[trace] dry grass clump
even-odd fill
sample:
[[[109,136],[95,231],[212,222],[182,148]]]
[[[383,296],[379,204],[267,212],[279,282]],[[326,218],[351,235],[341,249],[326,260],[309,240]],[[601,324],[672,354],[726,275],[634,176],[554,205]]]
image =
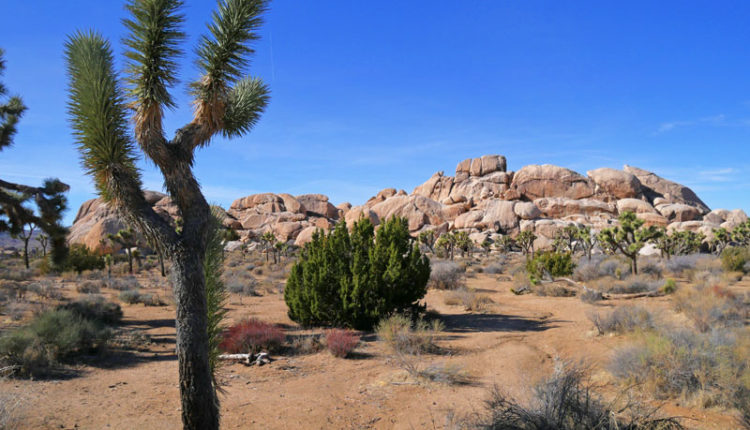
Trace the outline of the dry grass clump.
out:
[[[710,333],[697,332],[688,328],[677,328],[663,327],[656,330],[644,333],[636,344],[617,350],[609,367],[612,373],[626,382],[641,384],[659,399],[680,398],[697,403],[703,407],[733,407],[750,392],[750,334],[745,330],[715,330]]]
[[[483,273],[490,274],[501,274],[505,272],[506,268],[506,260],[504,256],[500,256],[487,264],[483,269]]]
[[[399,367],[406,371],[411,378],[419,382],[434,383],[449,385],[469,385],[473,383],[473,378],[470,373],[466,371],[462,365],[454,363],[445,363],[445,362],[426,364],[422,363],[422,357],[419,355],[396,354],[394,359]]]
[[[690,319],[698,331],[704,333],[717,328],[742,327],[750,316],[750,298],[732,292],[720,284],[714,284],[710,286],[704,284],[688,288],[681,288],[674,296],[673,304],[676,311],[682,313]]]
[[[487,312],[494,302],[490,297],[477,293],[475,289],[461,288],[460,289],[452,291],[445,297],[445,304],[451,306],[462,306],[466,311],[475,312]]]
[[[126,276],[122,277],[114,278],[109,281],[109,288],[120,291],[131,290],[138,290],[141,286],[137,279],[132,276]]]
[[[63,296],[62,289],[59,285],[54,282],[50,280],[43,280],[39,281],[30,283],[27,287],[28,291],[34,292],[38,296],[42,299],[49,300],[60,300]]]
[[[442,289],[448,289],[452,290],[462,287],[464,283],[466,268],[452,261],[437,261],[431,263],[431,270],[428,285],[429,288]]]
[[[232,268],[234,269],[225,270],[222,276],[226,290],[233,294],[237,294],[241,296],[257,296],[259,295],[257,291],[258,283],[257,279],[251,274],[251,272],[242,268]]]
[[[107,285],[104,281],[90,280],[84,280],[76,285],[76,291],[83,294],[96,294],[100,293],[101,289]]]
[[[14,430],[20,427],[22,423],[20,415],[22,404],[22,399],[17,395],[9,393],[0,393],[0,429],[5,430]]]
[[[621,334],[641,330],[652,330],[655,326],[655,318],[648,309],[635,305],[622,305],[607,313],[589,313],[587,316],[594,324],[597,330],[600,335],[611,333],[616,333]]]
[[[384,341],[387,346],[395,353],[417,355],[415,354],[434,352],[438,350],[436,343],[437,338],[444,329],[444,325],[438,320],[433,320],[430,324],[421,318],[414,321],[408,316],[401,314],[394,314],[381,320],[376,327],[376,332],[380,340]]]
[[[684,428],[677,419],[659,417],[656,410],[643,408],[637,403],[627,400],[623,401],[627,396],[618,396],[616,402],[608,402],[596,393],[597,387],[592,384],[587,376],[587,370],[583,367],[559,362],[553,375],[540,381],[531,391],[530,400],[522,403],[501,391],[498,387],[494,388],[485,404],[485,410],[469,418],[459,419],[449,416],[448,428],[461,429],[553,430],[618,430],[622,429],[637,430],[671,430]]]
[[[154,294],[146,293],[147,294],[142,293],[138,290],[124,290],[119,295],[119,299],[125,303],[130,304],[142,304],[145,306],[164,306],[165,304],[158,295]]]

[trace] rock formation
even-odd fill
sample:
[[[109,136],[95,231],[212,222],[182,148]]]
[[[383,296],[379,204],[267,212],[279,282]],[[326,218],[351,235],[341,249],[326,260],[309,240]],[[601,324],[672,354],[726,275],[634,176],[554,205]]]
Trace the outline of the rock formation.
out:
[[[317,229],[329,230],[337,223],[344,222],[349,226],[362,217],[368,218],[376,225],[386,218],[398,215],[407,219],[410,231],[415,235],[426,229],[434,229],[440,232],[456,229],[466,230],[477,239],[499,234],[517,235],[520,231],[531,230],[540,238],[537,247],[549,244],[556,232],[571,223],[586,224],[597,230],[613,224],[621,212],[632,211],[647,224],[667,227],[671,230],[701,231],[709,237],[712,230],[719,227],[732,228],[748,218],[742,210],[709,209],[691,189],[647,171],[626,165],[623,170],[604,168],[588,171],[586,177],[567,168],[551,165],[531,165],[523,167],[516,172],[508,171],[506,157],[499,155],[486,155],[458,163],[454,177],[439,171],[410,193],[392,188],[385,188],[359,207],[344,203],[334,206],[324,194],[291,195],[267,193],[250,195],[234,201],[226,213],[225,225],[237,231],[243,241],[253,240],[269,230],[281,241],[288,241],[300,245],[309,242]],[[124,227],[115,212],[97,198],[82,204],[70,233],[70,242],[96,247],[101,238]],[[147,199],[162,216],[174,218],[179,215],[167,196],[154,192],[147,192]]]

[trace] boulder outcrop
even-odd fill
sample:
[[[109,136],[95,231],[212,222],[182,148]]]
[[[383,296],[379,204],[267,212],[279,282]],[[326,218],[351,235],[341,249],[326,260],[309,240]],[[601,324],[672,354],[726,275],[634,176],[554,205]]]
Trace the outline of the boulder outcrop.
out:
[[[501,155],[487,155],[459,162],[454,176],[447,176],[442,172],[435,173],[424,183],[415,187],[411,194],[395,188],[385,188],[361,205],[355,206],[345,203],[334,206],[324,194],[297,195],[266,193],[250,195],[235,200],[227,211],[224,225],[237,231],[244,242],[270,231],[279,239],[301,246],[310,241],[316,230],[330,230],[339,222],[345,222],[348,227],[364,216],[377,226],[385,219],[395,216],[406,217],[411,234],[431,229],[441,233],[451,230],[465,230],[474,238],[495,237],[499,234],[514,234],[529,229],[538,236],[537,247],[550,244],[557,231],[572,223],[588,225],[596,230],[615,224],[619,214],[631,210],[648,225],[667,227],[671,230],[701,231],[709,236],[713,229],[721,227],[732,229],[749,218],[742,210],[709,209],[691,189],[647,171],[626,165],[623,170],[604,168],[587,171],[587,177],[567,168],[551,165],[531,165],[523,167],[516,172],[508,171],[506,158]],[[83,203],[70,231],[69,241],[96,248],[102,238],[125,227],[114,210],[97,198]],[[179,211],[168,196],[161,193],[149,191],[144,194],[156,212],[167,219],[179,217]]]

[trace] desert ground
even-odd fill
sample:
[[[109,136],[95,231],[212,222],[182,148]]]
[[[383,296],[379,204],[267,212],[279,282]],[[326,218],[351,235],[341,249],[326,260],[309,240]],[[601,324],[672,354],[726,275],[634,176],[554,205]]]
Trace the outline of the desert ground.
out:
[[[454,291],[430,289],[424,300],[429,311],[443,322],[444,328],[437,340],[439,351],[414,358],[418,366],[447,365],[460,370],[465,379],[459,384],[413,379],[389,348],[373,333],[361,333],[361,342],[350,358],[336,358],[324,349],[294,347],[320,334],[322,330],[303,330],[288,318],[282,292],[283,274],[289,265],[266,265],[262,258],[256,258],[252,266],[257,282],[256,295],[229,295],[227,324],[252,317],[284,327],[288,346],[272,356],[273,361],[261,367],[227,363],[220,369],[222,426],[228,429],[256,428],[279,429],[301,428],[330,429],[449,429],[450,417],[465,417],[480,413],[492,386],[524,400],[535,382],[552,372],[557,361],[584,363],[590,370],[591,379],[605,397],[612,398],[626,390],[637,397],[639,390],[617,382],[607,370],[614,349],[630,341],[628,335],[599,335],[589,317],[594,312],[605,312],[623,304],[644,306],[656,315],[675,324],[689,324],[685,317],[673,310],[671,296],[651,297],[586,303],[579,298],[513,294],[514,281],[509,269],[521,256],[504,258],[506,270],[499,274],[480,273],[484,257],[465,258],[464,288],[489,299],[478,311],[470,311],[448,299]],[[122,303],[116,290],[104,287],[100,293],[105,299],[121,304],[124,315],[118,337],[124,340],[104,353],[68,368],[60,375],[38,379],[5,378],[0,383],[0,391],[16,398],[15,413],[21,428],[30,429],[134,429],[178,428],[181,424],[175,348],[174,309],[166,279],[160,277],[156,267],[136,274],[142,292],[159,296],[164,306]],[[678,399],[656,400],[646,397],[648,405],[661,407],[661,414],[680,417],[687,428],[722,429],[735,427],[735,413],[723,407],[706,407]],[[75,286],[84,280],[81,275],[54,279],[63,295],[56,300],[27,296],[24,316],[11,318],[6,311],[0,318],[4,330],[20,325],[36,310],[79,297]],[[750,290],[748,277],[727,287],[740,295]],[[235,256],[235,275],[249,263]],[[678,289],[690,284],[689,280],[677,278]]]

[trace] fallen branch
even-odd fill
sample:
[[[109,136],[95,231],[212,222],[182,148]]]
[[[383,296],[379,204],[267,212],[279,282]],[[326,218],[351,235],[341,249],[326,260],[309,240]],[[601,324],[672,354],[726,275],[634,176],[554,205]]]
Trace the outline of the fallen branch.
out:
[[[218,360],[234,361],[243,364],[247,366],[256,365],[261,366],[270,363],[272,360],[266,352],[261,352],[257,354],[248,353],[246,354],[222,354],[218,356]]]

